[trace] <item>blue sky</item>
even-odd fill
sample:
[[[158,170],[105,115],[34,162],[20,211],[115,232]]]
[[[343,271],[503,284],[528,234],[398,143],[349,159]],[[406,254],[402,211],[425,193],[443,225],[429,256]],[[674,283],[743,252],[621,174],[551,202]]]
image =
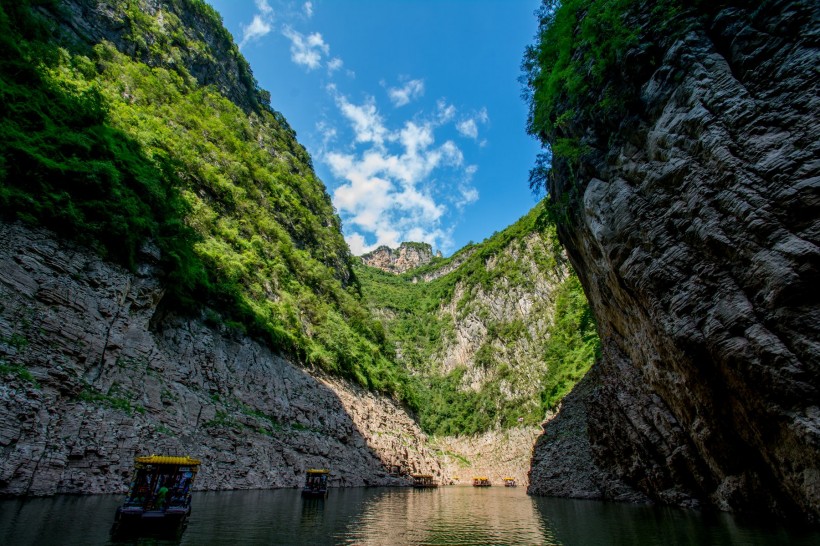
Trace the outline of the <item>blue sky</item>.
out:
[[[252,68],[261,88],[271,91],[271,105],[285,116],[313,158],[315,170],[327,187],[342,221],[345,237],[355,255],[385,244],[395,248],[401,241],[424,241],[448,255],[472,241],[478,242],[513,223],[536,204],[528,188],[527,177],[539,147],[525,132],[527,110],[518,80],[523,52],[536,33],[538,0],[207,0],[220,14]]]

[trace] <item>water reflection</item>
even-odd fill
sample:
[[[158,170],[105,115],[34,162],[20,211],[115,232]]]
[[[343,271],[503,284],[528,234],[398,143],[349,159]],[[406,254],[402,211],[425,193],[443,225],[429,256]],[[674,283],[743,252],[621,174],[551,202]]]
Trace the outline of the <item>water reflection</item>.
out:
[[[523,489],[497,488],[449,487],[423,490],[387,490],[369,500],[363,507],[360,514],[346,529],[343,537],[346,544],[429,544],[433,545],[540,544],[554,544],[552,535],[539,518],[532,499],[525,495]]]
[[[553,530],[558,543],[567,545],[586,544],[631,545],[659,545],[683,544],[706,545],[820,545],[820,532],[788,530],[776,524],[765,526],[758,522],[742,525],[737,518],[725,513],[712,513],[646,505],[548,498],[535,498],[534,502],[545,526]]]
[[[408,545],[417,544],[438,545],[539,544],[548,545],[775,544],[820,545],[820,532],[797,533],[778,528],[746,524],[726,514],[709,514],[648,506],[527,497],[523,488],[474,488],[467,486],[423,490],[378,488],[332,489],[328,499],[302,499],[297,489],[208,493],[195,493],[189,526],[178,540],[162,540],[150,537],[130,538],[123,543],[142,545],[305,544]],[[115,510],[122,500],[121,496],[65,496],[42,499],[0,501],[0,545],[74,545],[115,544],[109,534]]]

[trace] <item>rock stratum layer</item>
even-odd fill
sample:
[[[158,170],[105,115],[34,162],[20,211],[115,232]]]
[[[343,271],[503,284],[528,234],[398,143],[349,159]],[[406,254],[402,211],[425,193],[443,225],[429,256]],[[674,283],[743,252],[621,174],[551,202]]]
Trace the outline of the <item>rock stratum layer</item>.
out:
[[[121,492],[128,486],[134,456],[153,453],[188,454],[204,460],[197,486],[201,489],[232,489],[300,486],[306,467],[330,467],[333,485],[398,485],[405,480],[387,474],[394,464],[406,472],[426,472],[447,480],[434,454],[425,447],[426,436],[398,405],[347,382],[303,369],[249,338],[203,320],[181,317],[162,311],[163,288],[149,248],[136,275],[105,262],[83,248],[60,242],[53,233],[0,223],[0,432],[0,495]]]
[[[581,215],[558,230],[596,314],[604,350],[592,382],[569,407],[583,407],[575,433],[585,435],[594,464],[549,480],[550,469],[573,454],[550,449],[550,432],[568,420],[561,416],[549,424],[533,458],[531,493],[573,495],[571,484],[600,471],[656,501],[684,505],[706,504],[729,511],[766,513],[818,522],[820,513],[820,311],[818,306],[820,213],[820,100],[817,75],[820,8],[816,2],[775,1],[759,3],[726,2],[710,13],[693,13],[691,29],[665,46],[660,67],[639,85],[641,109],[635,130],[611,147],[591,152],[578,177],[585,186]],[[625,491],[620,487],[589,487],[585,496],[616,498]],[[571,182],[560,175],[551,182],[550,192],[559,196]],[[610,135],[594,134],[592,140],[605,143]]]

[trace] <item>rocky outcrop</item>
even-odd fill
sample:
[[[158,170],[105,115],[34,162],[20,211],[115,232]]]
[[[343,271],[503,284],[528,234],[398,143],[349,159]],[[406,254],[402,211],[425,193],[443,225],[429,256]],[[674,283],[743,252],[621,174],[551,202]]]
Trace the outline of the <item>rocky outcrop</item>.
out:
[[[502,389],[506,399],[516,399],[531,412],[543,389],[542,380],[546,370],[543,357],[549,338],[548,330],[555,319],[555,298],[557,289],[570,273],[564,258],[552,256],[551,237],[536,231],[511,244],[485,262],[484,268],[488,275],[496,275],[492,282],[481,282],[468,276],[458,282],[451,299],[442,303],[439,313],[441,321],[454,325],[452,334],[445,337],[435,358],[441,371],[446,373],[463,366],[467,368],[463,387],[480,390],[483,385],[503,374]],[[544,269],[545,263],[550,263],[552,269]]]
[[[606,498],[620,501],[649,502],[648,497],[626,484],[611,469],[596,466],[588,433],[588,418],[584,402],[599,384],[597,369],[593,368],[562,401],[558,413],[550,415],[543,425],[543,434],[539,436],[533,448],[528,478],[528,493],[534,495],[595,499]]]
[[[579,182],[585,187],[580,218],[562,226],[559,232],[595,312],[603,345],[596,384],[584,395],[590,449],[596,465],[658,502],[693,505],[700,503],[738,512],[757,512],[820,521],[820,315],[818,295],[820,256],[820,99],[817,76],[820,7],[816,2],[769,1],[760,3],[725,2],[692,14],[690,30],[663,48],[661,65],[640,87],[640,109],[628,134],[584,160]],[[551,424],[536,452],[536,467],[555,465],[566,455],[550,449]],[[553,484],[534,468],[533,492],[573,492],[567,487]],[[558,196],[573,182],[557,175],[550,190]],[[592,141],[607,142],[611,134],[593,134]],[[593,496],[615,496],[603,490]]]
[[[432,247],[426,243],[403,242],[398,249],[392,249],[386,246],[381,246],[371,252],[361,256],[362,261],[367,265],[381,270],[390,273],[400,274],[428,263],[433,259]]]
[[[528,483],[528,474],[534,441],[540,432],[540,427],[521,427],[505,429],[495,429],[481,434],[469,436],[455,436],[439,437],[434,440],[432,445],[438,452],[443,467],[455,484],[471,484],[474,477],[487,476],[493,485],[503,485],[505,476],[514,478],[518,486],[526,487]]]
[[[172,66],[178,62],[195,78],[199,86],[213,85],[224,95],[247,112],[269,102],[269,94],[259,89],[247,62],[240,54],[230,34],[222,25],[219,14],[205,3],[192,0],[140,0],[128,3],[93,0],[61,0],[58,7],[41,7],[41,12],[52,18],[63,35],[73,41],[92,46],[103,41],[113,43],[122,53],[151,66]],[[187,40],[198,42],[196,47],[188,47]],[[172,45],[174,54],[179,58],[171,58]]]
[[[394,464],[404,472],[427,472],[447,480],[435,456],[426,446],[426,437],[399,405],[346,382],[304,369],[239,332],[220,324],[218,315],[207,311],[202,319],[175,316],[163,309],[163,288],[155,270],[156,252],[147,247],[136,275],[102,261],[86,249],[59,242],[53,233],[0,223],[0,495],[117,492],[126,489],[134,456],[153,453],[189,454],[204,461],[197,487],[204,489],[289,487],[301,484],[307,467],[330,467],[334,485],[398,485],[406,479],[388,474]]]

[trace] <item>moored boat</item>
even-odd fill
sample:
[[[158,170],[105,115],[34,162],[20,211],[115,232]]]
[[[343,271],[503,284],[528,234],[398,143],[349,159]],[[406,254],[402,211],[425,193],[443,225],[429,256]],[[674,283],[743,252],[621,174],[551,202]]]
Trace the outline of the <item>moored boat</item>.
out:
[[[302,490],[302,496],[306,498],[326,498],[328,494],[328,487],[327,483],[330,470],[326,469],[308,469],[306,472],[306,479],[305,484]]]
[[[191,512],[191,491],[194,480],[201,464],[200,460],[185,456],[150,455],[135,458],[135,469],[132,481],[124,503],[116,511],[113,532],[150,531],[173,531],[183,528]]]
[[[434,480],[432,475],[428,474],[412,474],[413,482],[413,488],[434,488],[438,487],[438,482]]]
[[[473,486],[476,487],[489,487],[492,485],[488,477],[475,477],[473,480]]]
[[[511,477],[504,477],[503,479],[505,488],[506,487],[516,487],[517,485],[515,478]]]

